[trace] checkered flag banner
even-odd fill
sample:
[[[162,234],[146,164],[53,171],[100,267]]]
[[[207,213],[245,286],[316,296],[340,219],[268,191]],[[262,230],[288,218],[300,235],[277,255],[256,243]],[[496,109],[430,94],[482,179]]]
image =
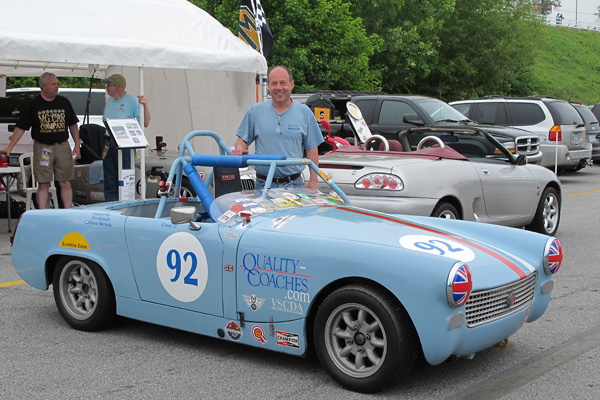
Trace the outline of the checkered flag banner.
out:
[[[249,45],[267,58],[273,45],[273,37],[267,22],[264,10],[259,0],[242,0],[240,7],[239,24],[238,36]]]

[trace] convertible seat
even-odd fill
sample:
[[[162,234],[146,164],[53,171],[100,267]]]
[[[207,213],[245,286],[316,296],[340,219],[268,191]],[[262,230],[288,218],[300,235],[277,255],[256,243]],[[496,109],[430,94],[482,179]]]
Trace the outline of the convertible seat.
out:
[[[397,140],[388,140],[389,146],[389,151],[392,151],[403,152],[404,150],[401,142]],[[381,143],[379,147],[379,151],[384,151],[385,148],[383,143]]]

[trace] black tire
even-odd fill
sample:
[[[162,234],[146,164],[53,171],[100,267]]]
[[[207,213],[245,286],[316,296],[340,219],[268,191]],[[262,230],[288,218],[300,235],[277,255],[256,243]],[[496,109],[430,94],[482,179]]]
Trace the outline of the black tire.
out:
[[[418,351],[416,333],[408,315],[396,299],[369,286],[351,285],[336,290],[325,299],[318,309],[314,323],[313,336],[315,351],[320,362],[334,380],[347,389],[359,392],[368,393],[376,391],[395,382],[401,374],[410,370],[414,365]]]
[[[53,278],[53,293],[58,310],[67,323],[76,329],[86,331],[95,331],[111,325],[116,320],[116,302],[113,288],[106,274],[96,263],[84,259],[64,256],[60,259],[54,271]]]
[[[559,227],[561,212],[561,203],[560,198],[556,189],[548,186],[544,191],[537,207],[535,216],[531,223],[526,228],[526,229],[551,236],[555,235]]]
[[[431,216],[432,217],[450,219],[461,219],[458,210],[451,204],[443,202],[437,204],[432,213]]]

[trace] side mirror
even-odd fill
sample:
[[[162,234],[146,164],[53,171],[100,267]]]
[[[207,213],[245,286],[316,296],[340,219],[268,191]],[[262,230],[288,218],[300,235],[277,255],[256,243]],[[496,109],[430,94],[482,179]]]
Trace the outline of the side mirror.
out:
[[[191,206],[186,206],[182,207],[176,207],[171,210],[170,214],[171,224],[181,224],[191,222],[196,220],[197,215],[197,211],[195,207]]]
[[[403,122],[419,126],[424,126],[424,122],[423,121],[418,115],[414,114],[405,114],[403,117]]]
[[[525,155],[520,154],[520,155],[517,156],[515,163],[517,165],[526,165],[527,163],[527,159]]]

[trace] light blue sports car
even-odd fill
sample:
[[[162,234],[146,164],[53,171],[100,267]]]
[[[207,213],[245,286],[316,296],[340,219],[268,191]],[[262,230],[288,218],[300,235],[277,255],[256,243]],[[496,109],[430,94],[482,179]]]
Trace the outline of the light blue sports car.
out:
[[[79,330],[98,330],[114,322],[118,315],[302,357],[312,347],[333,379],[348,389],[370,393],[392,383],[412,367],[419,353],[434,366],[453,356],[468,356],[499,343],[503,343],[525,323],[541,318],[548,305],[553,287],[552,275],[558,271],[564,254],[557,238],[507,227],[438,218],[392,215],[352,207],[343,192],[308,160],[266,156],[230,156],[228,146],[213,132],[194,131],[185,138],[178,158],[171,169],[168,181],[163,187],[165,195],[158,199],[90,205],[66,210],[34,210],[24,213],[13,236],[12,258],[16,270],[28,284],[43,291],[52,286],[58,310],[69,324]],[[270,188],[275,164],[307,164],[338,192],[337,197],[306,189]],[[206,187],[213,179],[234,185],[240,167],[270,164],[266,191],[241,191],[214,196]],[[196,155],[188,141],[198,135],[217,140],[222,155]],[[191,198],[169,198],[167,193],[176,193],[184,170],[199,197]],[[201,166],[215,168],[202,179],[196,169]]]

